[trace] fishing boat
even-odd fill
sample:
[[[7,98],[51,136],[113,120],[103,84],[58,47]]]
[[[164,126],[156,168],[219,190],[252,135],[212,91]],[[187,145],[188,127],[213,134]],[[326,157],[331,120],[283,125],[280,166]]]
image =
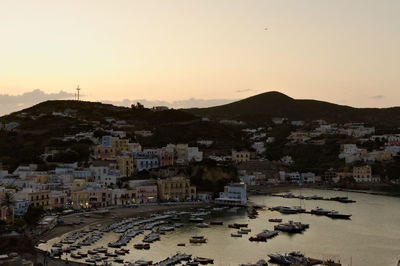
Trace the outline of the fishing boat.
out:
[[[326,215],[330,212],[332,211],[321,208],[317,207],[316,209],[311,210],[311,214],[320,215]]]

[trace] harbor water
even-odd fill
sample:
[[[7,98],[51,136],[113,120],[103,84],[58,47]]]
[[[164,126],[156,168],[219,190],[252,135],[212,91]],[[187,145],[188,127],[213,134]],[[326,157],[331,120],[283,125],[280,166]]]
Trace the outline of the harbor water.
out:
[[[189,223],[186,218],[182,220],[183,226],[160,236],[162,240],[152,243],[150,250],[138,250],[133,248],[133,244],[142,243],[143,237],[151,232],[151,230],[133,238],[125,248],[130,249],[130,253],[119,257],[127,261],[133,261],[141,259],[158,262],[179,252],[190,254],[194,257],[200,257],[213,258],[216,265],[238,265],[242,263],[254,263],[262,258],[268,261],[268,254],[279,252],[301,251],[308,257],[320,259],[333,259],[340,262],[344,265],[377,266],[375,265],[389,266],[396,265],[400,257],[400,198],[357,193],[310,189],[299,189],[290,191],[295,195],[311,196],[318,195],[327,198],[339,196],[347,196],[356,203],[342,203],[334,201],[314,200],[300,200],[296,198],[284,198],[272,196],[250,196],[249,200],[255,204],[266,206],[266,210],[260,210],[257,219],[249,219],[245,210],[228,209],[220,211],[212,211],[210,215],[204,217],[204,222],[208,224],[213,221],[222,221],[224,225],[211,225],[207,228],[197,228],[194,223]],[[267,229],[272,230],[276,223],[268,222],[272,218],[282,218],[283,222],[294,221],[309,224],[310,228],[299,234],[288,234],[281,231],[276,237],[265,242],[250,242],[249,238]],[[341,213],[352,214],[351,220],[332,219],[325,216],[318,216],[305,213],[295,214],[284,214],[274,211],[269,211],[267,207],[282,206],[301,206],[308,211],[317,207],[337,211]],[[117,241],[121,233],[108,232],[102,238],[91,246],[82,246],[80,250],[85,251],[102,246],[107,247],[107,243]],[[228,224],[247,223],[252,232],[242,237],[231,237],[231,233],[236,233],[237,229],[228,228]],[[68,233],[38,246],[42,249],[50,251],[52,244],[59,242],[72,233]],[[193,244],[188,242],[192,235],[203,235],[208,241],[204,244]],[[76,260],[65,254],[61,257],[70,260]],[[180,243],[185,243],[185,246],[176,246]],[[108,248],[111,252],[116,249]],[[85,259],[77,260],[84,262]]]

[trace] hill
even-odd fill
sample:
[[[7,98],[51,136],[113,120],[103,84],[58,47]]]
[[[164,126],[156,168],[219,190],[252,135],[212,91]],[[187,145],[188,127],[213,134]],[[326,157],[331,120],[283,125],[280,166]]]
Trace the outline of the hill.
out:
[[[303,120],[307,121],[319,119],[323,119],[329,122],[364,122],[373,125],[385,127],[396,127],[400,126],[400,107],[386,108],[357,108],[320,101],[314,100],[304,100],[294,99],[284,94],[278,92],[272,91],[253,96],[245,99],[228,104],[209,108],[197,108],[185,109],[185,111],[193,115],[200,116],[204,116],[216,119],[232,119],[258,123],[269,121],[273,117],[285,117],[291,120]]]
[[[225,148],[237,147],[241,148],[242,143],[236,141],[241,138],[241,132],[239,128],[233,128],[214,122],[208,122],[202,121],[197,117],[181,110],[168,110],[155,112],[141,106],[133,106],[133,108],[121,107],[96,102],[72,101],[47,101],[0,118],[0,123],[18,122],[19,126],[13,131],[0,131],[0,161],[6,169],[13,170],[20,164],[36,163],[42,166],[43,160],[39,157],[47,150],[60,150],[66,152],[56,155],[55,160],[66,162],[73,162],[77,161],[84,165],[89,159],[91,140],[71,141],[61,141],[64,136],[72,136],[81,132],[94,132],[97,138],[107,133],[103,130],[113,129],[125,131],[128,137],[134,142],[138,142],[145,147],[162,147],[169,143],[185,143],[194,144],[197,140],[206,138],[214,141],[215,145]],[[151,130],[154,136],[144,137],[135,135],[136,130]],[[119,122],[110,122],[111,118]]]

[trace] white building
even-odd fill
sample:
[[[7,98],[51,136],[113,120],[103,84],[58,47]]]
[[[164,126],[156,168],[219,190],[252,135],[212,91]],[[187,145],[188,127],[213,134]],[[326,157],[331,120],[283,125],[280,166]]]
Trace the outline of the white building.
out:
[[[247,203],[247,197],[246,184],[242,183],[234,183],[224,187],[224,192],[221,192],[219,197],[214,201],[218,204],[228,205],[235,206],[245,206]]]
[[[266,149],[263,142],[256,142],[252,144],[252,148],[254,148],[258,154],[261,154],[265,152],[266,150]]]
[[[105,166],[90,166],[89,168],[93,174],[96,183],[100,184],[104,187],[106,187],[110,185],[116,184],[119,178],[121,177],[119,172],[117,171],[110,170],[109,167]]]
[[[188,147],[188,161],[190,161],[201,162],[203,159],[203,152],[200,152],[198,148],[199,147]]]

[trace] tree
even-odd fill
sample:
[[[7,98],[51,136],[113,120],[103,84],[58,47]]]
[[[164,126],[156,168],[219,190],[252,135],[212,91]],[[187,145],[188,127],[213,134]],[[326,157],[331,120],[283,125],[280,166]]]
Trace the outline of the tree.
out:
[[[7,217],[12,217],[12,222],[14,222],[14,216],[13,207],[15,203],[14,196],[14,195],[12,192],[8,191],[6,191],[3,196],[1,200],[1,207],[7,207]]]
[[[45,211],[42,206],[37,207],[31,206],[29,206],[27,211],[24,216],[24,220],[28,223],[27,224],[32,226],[36,224],[39,220],[43,213],[44,215]]]

